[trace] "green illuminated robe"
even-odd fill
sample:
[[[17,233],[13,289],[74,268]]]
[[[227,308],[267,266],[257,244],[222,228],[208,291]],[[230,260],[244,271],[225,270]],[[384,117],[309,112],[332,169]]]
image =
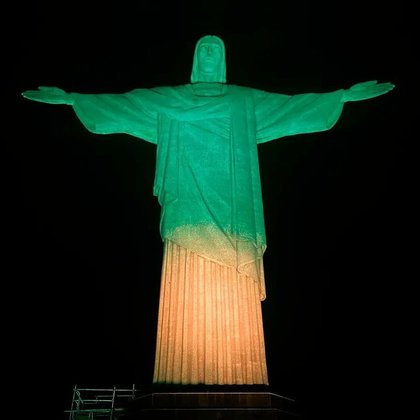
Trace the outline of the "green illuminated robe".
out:
[[[231,271],[254,281],[259,299],[265,299],[264,277],[262,259],[266,244],[257,148],[258,144],[286,136],[328,130],[336,123],[342,111],[342,90],[321,94],[302,94],[290,96],[233,85],[223,85],[220,94],[213,96],[211,85],[209,91],[196,89],[194,83],[181,86],[134,90],[124,94],[73,94],[75,113],[89,131],[99,134],[126,133],[157,145],[157,154],[154,192],[161,206],[160,233],[166,246],[176,247],[178,256],[164,261],[164,271],[169,260],[174,261],[171,273],[180,266],[179,253],[183,250]],[[165,352],[165,367],[173,363],[171,372],[155,373],[155,382],[210,383],[268,383],[266,372],[262,330],[256,339],[263,352],[258,356],[246,356],[247,348],[254,345],[251,337],[246,344],[236,346],[238,354],[215,348],[215,352],[219,354],[211,367],[199,365],[209,359],[208,345],[203,351],[207,356],[197,356],[193,366],[187,365],[195,356],[188,356],[188,352],[197,353],[196,338],[192,339],[191,350],[185,349],[177,355],[176,345],[172,350],[162,350],[158,342],[157,359]],[[187,301],[181,314],[177,308],[169,318],[180,315],[186,325],[184,313],[189,311]],[[178,333],[169,326],[168,343],[173,343]],[[247,372],[247,367],[257,364],[263,366],[256,374]],[[231,325],[230,318],[226,314],[226,325]],[[237,371],[231,370],[230,365],[239,366]],[[183,265],[193,263],[186,257]],[[232,337],[243,334],[233,330]],[[223,363],[229,366],[214,370]],[[196,277],[192,276],[190,280],[197,283]],[[199,312],[192,318],[201,318]],[[221,325],[220,331],[227,329]]]

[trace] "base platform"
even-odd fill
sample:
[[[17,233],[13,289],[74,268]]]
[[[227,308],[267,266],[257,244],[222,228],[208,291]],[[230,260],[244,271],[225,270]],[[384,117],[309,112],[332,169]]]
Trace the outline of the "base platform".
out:
[[[158,392],[144,395],[133,400],[127,409],[126,413],[129,420],[237,420],[241,419],[248,420],[297,420],[301,418],[297,410],[295,400],[270,392]]]

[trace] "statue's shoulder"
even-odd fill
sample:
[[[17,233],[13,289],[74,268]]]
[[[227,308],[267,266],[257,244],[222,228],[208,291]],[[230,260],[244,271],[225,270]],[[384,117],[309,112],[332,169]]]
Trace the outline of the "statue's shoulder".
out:
[[[155,94],[161,95],[168,98],[177,98],[190,94],[191,90],[190,85],[188,84],[182,84],[184,85],[165,86],[161,86],[155,87],[150,89],[151,92]]]
[[[131,90],[127,95],[134,101],[149,102],[152,104],[166,104],[170,103],[175,100],[179,100],[182,96],[186,95],[182,93],[185,89],[180,86],[156,86],[158,87],[143,88],[139,88]]]
[[[144,88],[136,88],[129,91],[128,93],[133,94],[143,95],[144,94],[154,94],[169,95],[186,89],[183,87],[188,85],[180,85],[178,86],[156,86]]]
[[[260,90],[255,88],[241,85],[233,84],[228,84],[230,92],[246,96],[254,96],[262,93],[264,92]]]

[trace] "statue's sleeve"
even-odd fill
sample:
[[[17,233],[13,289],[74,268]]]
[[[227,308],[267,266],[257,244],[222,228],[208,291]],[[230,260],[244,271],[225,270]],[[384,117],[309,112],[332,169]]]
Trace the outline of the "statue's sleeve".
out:
[[[145,89],[137,89],[130,92],[121,94],[89,94],[71,93],[74,100],[73,108],[77,116],[86,128],[90,131],[96,134],[111,134],[122,133],[129,134],[155,144],[157,143],[157,115],[150,100],[150,93]]]
[[[342,100],[343,90],[339,90],[332,92],[319,94],[315,93],[292,95],[292,96],[274,93],[257,91],[254,99],[257,143],[262,143],[286,136],[323,131],[328,130],[333,127],[341,115],[344,104]]]

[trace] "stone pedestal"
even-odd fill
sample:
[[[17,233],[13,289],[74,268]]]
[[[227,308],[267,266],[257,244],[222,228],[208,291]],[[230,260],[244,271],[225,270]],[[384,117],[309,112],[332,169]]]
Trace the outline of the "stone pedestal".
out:
[[[148,394],[135,399],[127,410],[128,420],[243,420],[297,420],[301,418],[297,411],[295,401],[289,398],[269,392],[158,392]]]

